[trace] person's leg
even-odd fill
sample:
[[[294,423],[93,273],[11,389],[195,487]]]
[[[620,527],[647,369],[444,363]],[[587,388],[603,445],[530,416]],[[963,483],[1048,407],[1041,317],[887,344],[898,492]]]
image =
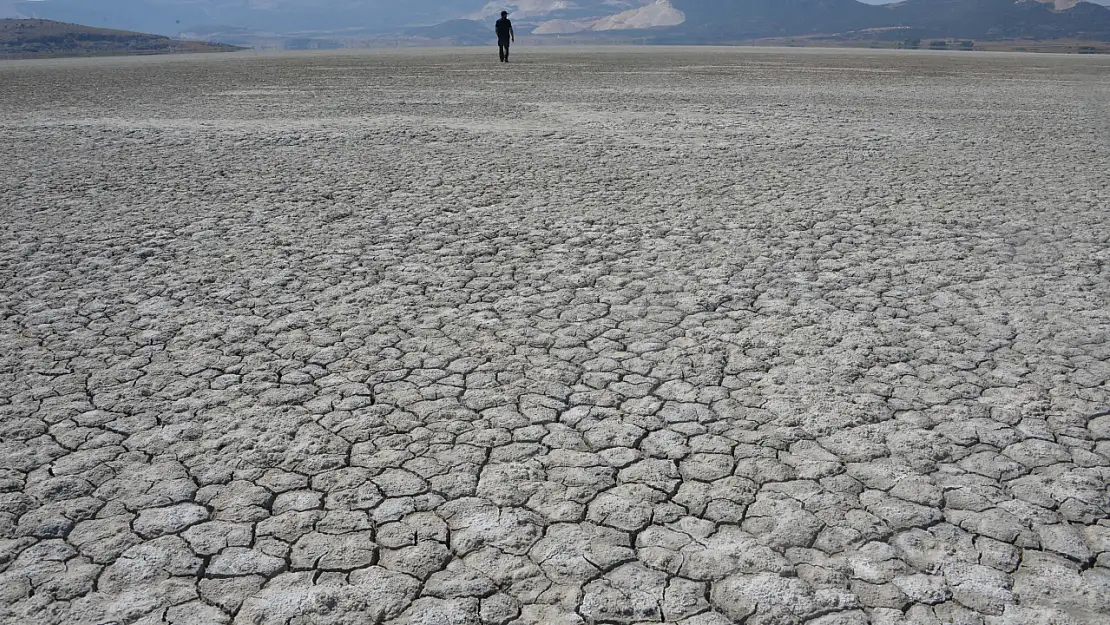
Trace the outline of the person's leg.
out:
[[[506,45],[503,41],[499,41],[498,45],[499,49],[499,59],[502,63],[506,61],[507,54]]]
[[[504,50],[504,58],[505,62],[509,62],[509,54],[510,44],[507,40],[505,43]]]

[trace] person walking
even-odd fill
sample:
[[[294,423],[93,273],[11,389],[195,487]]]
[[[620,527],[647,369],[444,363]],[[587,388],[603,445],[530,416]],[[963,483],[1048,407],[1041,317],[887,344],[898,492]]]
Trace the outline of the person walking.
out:
[[[515,35],[511,22],[508,18],[508,11],[501,11],[501,18],[495,23],[495,30],[498,38],[499,56],[501,62],[509,62],[509,53],[510,43],[515,41]]]

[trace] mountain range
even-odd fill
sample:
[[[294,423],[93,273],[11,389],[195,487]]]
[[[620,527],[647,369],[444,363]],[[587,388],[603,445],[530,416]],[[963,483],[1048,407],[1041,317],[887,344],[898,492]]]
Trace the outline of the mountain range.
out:
[[[102,29],[38,19],[14,19],[0,18],[0,59],[49,57],[62,56],[161,54],[214,52],[228,52],[240,49],[232,46],[202,42],[174,40],[164,36],[116,30]]]
[[[191,0],[0,0],[0,17],[36,17],[110,28],[176,35],[186,32],[203,33],[221,29],[298,36],[334,36],[371,33],[402,33],[462,41],[488,36],[489,21],[503,9],[511,12],[519,34],[531,33],[538,37],[627,31],[660,43],[720,43],[752,38],[889,31],[890,36],[949,37],[982,39],[1063,38],[1110,40],[1110,7],[1076,0],[908,0],[884,5],[885,0],[681,0],[506,0],[502,3],[475,0]]]
[[[873,6],[850,0],[673,0],[674,6],[685,13],[686,19],[682,25],[675,27],[677,39],[698,37],[710,41],[726,41],[734,39],[859,32],[887,30],[893,36],[915,36],[984,39],[1067,38],[1110,40],[1110,8],[1092,3],[1060,0],[1060,9],[1053,1],[1037,0],[909,0],[881,6]]]

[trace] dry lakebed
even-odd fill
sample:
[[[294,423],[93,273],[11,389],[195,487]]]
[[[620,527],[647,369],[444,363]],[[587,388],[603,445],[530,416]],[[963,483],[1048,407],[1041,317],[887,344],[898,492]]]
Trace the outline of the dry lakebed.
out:
[[[488,48],[0,62],[0,621],[6,625],[546,625],[664,623],[691,625],[1106,625],[1110,610],[1110,59],[1045,55],[715,48],[517,48],[507,66]]]

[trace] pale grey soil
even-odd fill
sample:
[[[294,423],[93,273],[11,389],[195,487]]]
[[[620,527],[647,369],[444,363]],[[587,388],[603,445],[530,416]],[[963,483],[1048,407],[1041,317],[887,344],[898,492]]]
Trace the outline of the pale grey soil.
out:
[[[976,624],[1110,623],[1110,146],[1107,142],[1110,61],[1077,57],[716,50],[524,50],[506,67],[488,50],[0,63],[0,621],[6,624],[136,623],[290,625],[399,623]]]

